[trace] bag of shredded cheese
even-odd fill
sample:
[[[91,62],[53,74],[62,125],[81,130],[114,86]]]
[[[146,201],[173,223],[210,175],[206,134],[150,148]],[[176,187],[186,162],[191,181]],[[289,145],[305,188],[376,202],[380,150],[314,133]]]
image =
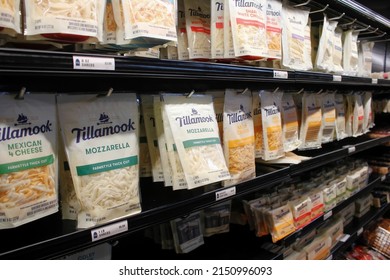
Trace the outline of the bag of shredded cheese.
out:
[[[143,114],[141,109],[141,113],[139,118],[140,122],[139,131],[139,159],[140,173],[140,177],[151,177],[152,175],[152,165],[149,150],[147,138],[146,134],[145,123]]]
[[[162,164],[158,144],[158,140],[156,128],[156,121],[154,113],[153,102],[153,96],[149,95],[141,95],[142,105],[141,107],[144,118],[145,127],[146,131],[146,137],[149,150],[152,168],[153,182],[164,182],[164,176]]]
[[[189,189],[191,189],[216,182],[229,179],[230,175],[226,165],[222,148],[220,142],[218,127],[211,95],[192,95],[189,99],[185,96],[173,95],[163,95],[164,102],[163,108],[167,115],[177,150]]]
[[[12,36],[16,36],[16,34],[21,34],[21,26],[20,5],[20,1],[18,0],[2,0],[4,1],[0,1],[0,34],[6,34]]]
[[[352,30],[348,30],[343,33],[343,63],[344,75],[356,76],[358,71],[358,46],[357,42],[359,33]]]
[[[210,36],[211,12],[210,1],[206,0],[193,1],[191,0],[184,0],[185,13],[186,23],[186,27],[188,39],[189,49],[189,59],[208,60],[211,58],[211,40]]]
[[[282,24],[281,20],[282,2],[279,0],[267,0],[266,19],[267,17],[266,24],[266,28],[267,48],[268,52],[267,57],[273,59],[281,59],[282,55]]]
[[[337,26],[337,21],[329,21],[325,14],[324,18],[322,30],[316,59],[315,62],[314,68],[321,71],[328,72],[333,71],[334,67],[333,59],[334,39],[333,41],[335,30]]]
[[[211,59],[223,59],[224,55],[224,0],[212,0],[211,3]]]
[[[358,63],[359,61],[358,75],[361,77],[371,77],[372,69],[372,59],[373,55],[372,51],[375,43],[371,41],[361,41],[359,45],[359,58]]]
[[[283,137],[282,128],[281,105],[283,93],[279,91],[275,92],[266,91],[262,90],[259,94],[260,94],[261,104],[263,135],[263,153],[264,151],[263,159],[267,161],[268,160],[273,160],[284,156]]]
[[[231,24],[231,19],[230,15],[229,2],[228,4],[225,0],[224,11],[224,59],[232,59],[236,58],[234,50],[233,39],[232,29]]]
[[[46,39],[67,42],[103,42],[103,26],[105,6],[105,0],[83,0],[85,1],[75,0],[64,1],[56,0],[44,0],[42,1],[24,1],[25,9],[24,9],[26,18],[25,23],[25,35],[27,35],[27,39]]]
[[[178,59],[181,60],[188,60],[189,58],[188,39],[186,27],[186,20],[185,13],[184,0],[177,0],[178,10],[178,16],[177,35],[177,39]]]
[[[221,144],[222,146],[223,144],[223,120],[224,104],[225,96],[224,98],[225,93],[222,89],[221,91],[218,90],[214,91],[206,91],[209,95],[210,93],[213,98],[213,102],[217,123],[219,132],[219,136]]]
[[[309,10],[300,8],[300,9],[292,7],[288,4],[282,6],[282,63],[283,67],[290,69],[299,70],[308,70],[306,61],[305,48],[305,28],[308,23],[309,14]]]
[[[299,148],[300,150],[321,148],[322,130],[322,118],[321,101],[319,94],[311,93],[303,93],[302,110],[302,121],[300,133],[300,139],[302,142]]]
[[[293,97],[291,93],[284,92],[282,99],[282,104],[281,109],[283,133],[283,147],[285,152],[289,152],[294,150],[298,148],[301,143],[299,139],[299,127],[297,111]]]
[[[335,30],[333,38],[333,67],[332,71],[337,74],[342,74],[344,71],[342,65],[342,58],[343,53],[342,44],[342,36],[343,32],[341,28],[337,27]]]
[[[253,105],[252,109],[253,113],[254,133],[255,141],[255,158],[264,158],[264,154],[263,125],[262,119],[261,102],[260,95],[258,94],[254,94],[252,99],[253,101]]]
[[[266,6],[267,0],[237,1],[233,1],[229,0],[229,8],[235,56],[248,60],[257,60],[266,57],[268,52],[266,33]]]
[[[61,95],[57,97],[58,109],[60,124],[75,189],[81,207],[78,217],[78,228],[86,228],[106,223],[110,221],[139,213],[141,210],[139,188],[139,147],[138,143],[139,117],[136,95],[132,93],[126,94],[115,94],[109,97],[99,97],[95,95]]]
[[[346,102],[345,98],[343,94],[335,94],[335,99],[336,119],[336,136],[337,140],[340,140],[345,138],[348,136],[346,132],[346,112],[345,114],[346,106]]]
[[[334,140],[335,135],[336,119],[335,96],[335,94],[331,92],[324,92],[326,93],[322,93],[322,143],[326,143],[331,142]]]
[[[25,95],[23,100],[16,100],[14,96],[8,95],[0,95],[0,229],[16,227],[49,215],[58,211],[58,203],[57,134],[57,117],[55,107],[55,96],[51,94],[35,94],[33,95]]]
[[[116,36],[117,25],[116,24],[114,14],[114,10],[113,5],[111,0],[106,0],[105,17],[104,15],[103,30],[104,34],[103,35],[103,44],[116,44],[117,39]]]
[[[353,135],[353,131],[354,113],[354,108],[355,104],[354,102],[354,98],[353,94],[349,94],[345,96],[346,104],[345,123],[346,121],[346,131],[347,137],[352,137]]]
[[[231,186],[241,182],[255,178],[255,158],[254,135],[254,128],[252,114],[252,94],[242,94],[242,90],[226,89],[225,94],[224,114],[223,119],[224,126],[223,147],[226,161],[231,176],[230,180],[223,181],[223,186]]]
[[[311,21],[309,17],[308,23],[305,27],[304,34],[305,34],[304,38],[305,52],[304,51],[305,57],[305,61],[307,70],[311,70],[313,69],[312,54],[312,49],[311,30]]]
[[[368,91],[364,92],[363,102],[364,110],[364,118],[363,129],[363,133],[368,133],[370,129],[374,127],[373,113],[372,106],[372,93],[373,92]]]
[[[172,168],[169,162],[168,153],[168,149],[164,133],[164,126],[162,116],[162,112],[161,105],[160,96],[153,96],[153,105],[155,121],[156,133],[157,138],[157,142],[159,150],[164,178],[164,184],[167,188],[167,186],[172,186],[173,182],[172,181]]]
[[[361,94],[357,93],[356,92],[353,96],[353,100],[354,104],[353,109],[353,118],[352,131],[354,138],[363,134],[364,114],[364,110],[362,98]]]

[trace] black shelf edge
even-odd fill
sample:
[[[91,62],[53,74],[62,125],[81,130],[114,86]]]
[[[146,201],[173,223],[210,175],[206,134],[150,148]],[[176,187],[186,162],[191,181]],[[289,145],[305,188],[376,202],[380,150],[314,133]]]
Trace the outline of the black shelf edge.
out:
[[[353,138],[349,141],[348,145],[342,146],[347,150],[349,155],[350,155],[364,151],[370,149],[374,147],[379,146],[385,143],[390,142],[390,136],[386,136],[379,138],[371,138],[364,136],[362,136],[366,138],[366,140],[362,142],[357,138]]]

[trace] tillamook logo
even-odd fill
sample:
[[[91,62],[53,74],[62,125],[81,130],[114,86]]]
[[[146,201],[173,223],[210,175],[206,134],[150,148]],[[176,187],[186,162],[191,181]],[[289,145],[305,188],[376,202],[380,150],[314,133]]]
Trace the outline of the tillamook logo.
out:
[[[280,17],[281,15],[280,11],[276,11],[273,9],[271,4],[268,4],[266,13],[268,17],[269,16]]]
[[[188,125],[202,123],[210,122],[214,122],[214,118],[211,115],[207,116],[200,116],[196,109],[193,108],[191,112],[192,112],[191,115],[184,116],[180,117],[176,117],[176,119],[175,120],[179,122],[180,127],[185,126],[183,125]]]
[[[252,112],[245,112],[244,106],[242,105],[240,105],[240,108],[238,112],[236,113],[231,113],[227,114],[228,120],[229,120],[229,124],[240,122],[250,118],[252,118]]]
[[[21,113],[14,124],[15,127],[21,126],[25,126],[22,128],[16,128],[8,127],[0,128],[0,141],[4,141],[14,139],[30,136],[39,134],[40,133],[44,133],[51,132],[52,130],[52,124],[48,119],[45,124],[32,126],[32,122],[29,122],[28,117]]]
[[[91,126],[80,128],[74,128],[70,131],[73,133],[76,133],[76,143],[78,143],[82,140],[85,141],[110,135],[136,130],[135,126],[135,122],[129,119],[127,123],[120,124],[116,125],[112,125],[99,128],[95,128],[95,126]],[[98,119],[97,125],[103,125],[112,124],[108,116],[103,112]]]
[[[242,7],[255,8],[261,10],[263,10],[263,5],[261,4],[256,3],[251,1],[239,0],[235,0],[235,6],[238,7]]]
[[[224,5],[223,2],[217,2],[215,3],[217,11],[223,11],[224,10],[224,6],[223,8]]]
[[[198,9],[189,9],[190,15],[193,16],[204,18],[210,18],[210,14],[207,14],[203,13],[201,8],[199,6]]]
[[[271,115],[274,115],[280,113],[280,111],[278,107],[274,104],[275,105],[271,106],[264,107],[264,111],[265,111],[267,117]]]
[[[294,109],[295,109],[295,105],[293,104],[288,103],[290,102],[286,102],[285,106],[284,104],[283,107],[284,111],[288,111]]]

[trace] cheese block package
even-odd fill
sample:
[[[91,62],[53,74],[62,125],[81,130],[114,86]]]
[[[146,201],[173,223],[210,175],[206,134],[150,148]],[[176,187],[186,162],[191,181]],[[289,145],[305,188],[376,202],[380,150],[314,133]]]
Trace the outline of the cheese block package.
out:
[[[268,51],[266,35],[266,8],[267,0],[237,1],[228,0],[234,48],[235,56],[248,60],[257,60],[265,57],[268,55]]]
[[[136,214],[141,211],[139,185],[139,116],[136,95],[132,93],[117,94],[107,97],[99,97],[95,95],[58,95],[57,104],[61,130],[77,197],[80,202],[81,207],[78,217],[77,228],[87,228],[106,223],[113,220]]]
[[[103,25],[104,13],[106,0],[86,0],[82,1],[78,0],[63,1],[57,0],[44,0],[42,1],[24,1],[25,7],[25,35],[27,35],[27,39],[47,39],[65,42],[103,42]]]
[[[189,98],[183,95],[163,95],[163,108],[167,115],[172,132],[174,131],[173,138],[189,189],[191,189],[224,180],[229,179],[230,175],[225,160],[220,140],[218,127],[211,95],[193,95]]]
[[[0,34],[5,34],[9,35],[14,36],[21,33],[21,25],[20,6],[20,2],[22,1],[16,0],[5,0],[1,1],[0,2]]]
[[[224,133],[223,140],[224,142],[223,147],[226,161],[231,176],[230,180],[223,181],[223,186],[230,186],[251,179],[255,178],[255,163],[254,128],[252,114],[252,95],[250,91],[243,93],[243,90],[226,89],[225,94],[224,114],[223,119],[224,126],[223,133]]]
[[[54,213],[58,211],[57,140],[57,120],[55,106],[55,96],[51,94],[33,94],[25,96],[23,100],[17,100],[12,95],[0,95],[0,229],[16,227]]]
[[[208,0],[190,1],[192,0],[184,0],[185,14],[186,24],[186,28],[188,40],[189,52],[189,58],[199,60],[209,60],[211,57],[211,39],[210,35],[211,13],[210,1]]]
[[[102,44],[115,44],[116,42],[116,34],[117,26],[115,20],[114,11],[113,6],[111,0],[106,0],[106,5],[104,18],[103,27],[103,40]]]
[[[207,237],[218,234],[229,232],[230,226],[230,221],[231,201],[226,201],[226,202],[213,206],[207,208],[202,211],[201,216],[203,219],[203,226],[204,236]]]
[[[211,59],[223,59],[224,55],[224,0],[212,0],[211,3]]]

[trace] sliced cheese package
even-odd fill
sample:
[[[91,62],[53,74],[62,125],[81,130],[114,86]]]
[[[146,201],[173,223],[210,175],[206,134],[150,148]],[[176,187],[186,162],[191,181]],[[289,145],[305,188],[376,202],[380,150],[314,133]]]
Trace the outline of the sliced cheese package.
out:
[[[266,57],[268,53],[266,34],[266,12],[267,0],[253,0],[251,1],[228,1],[232,31],[235,56],[248,60],[257,60]]]
[[[266,27],[267,49],[268,52],[266,56],[271,59],[281,59],[282,55],[282,24],[281,20],[282,2],[279,0],[267,0],[266,19]]]
[[[282,239],[296,230],[294,223],[293,215],[288,205],[284,205],[277,208],[267,211],[266,218],[268,222],[268,227],[274,243]]]
[[[223,181],[223,186],[231,186],[241,182],[255,178],[255,158],[254,135],[254,128],[252,114],[252,95],[250,91],[243,94],[243,90],[226,89],[225,94],[224,114],[223,119],[224,126],[223,131],[224,134],[223,139],[224,142],[223,147],[225,158],[232,179]]]
[[[224,59],[224,4],[225,6],[224,0],[211,0],[211,59]]]
[[[185,13],[186,25],[186,29],[188,38],[189,52],[189,59],[202,60],[209,60],[211,57],[211,40],[210,35],[211,13],[210,0],[200,0],[196,2],[189,0],[184,0]]]
[[[294,225],[296,229],[300,229],[300,228],[304,227],[311,222],[311,215],[312,203],[310,197],[303,197],[296,199],[289,202],[289,206],[291,210],[293,217],[294,221]]]
[[[299,70],[308,70],[308,65],[305,60],[306,60],[305,49],[305,29],[308,23],[309,14],[309,10],[301,8],[293,8],[290,4],[286,3],[282,8],[282,66],[288,69]]]
[[[322,260],[326,259],[329,255],[332,244],[332,238],[325,235],[324,235],[316,237],[308,246],[306,246],[303,250],[306,252],[307,256],[307,260]]]
[[[336,136],[337,140],[340,140],[345,138],[348,136],[346,130],[346,100],[343,94],[335,94],[335,99],[336,119]]]
[[[261,90],[259,94],[260,94],[261,104],[263,135],[263,159],[267,161],[268,160],[273,160],[284,156],[283,139],[282,128],[281,105],[282,98],[283,92],[278,91],[274,92]]]
[[[66,42],[103,42],[103,25],[106,0],[87,0],[83,1],[77,0],[66,1],[50,0],[42,1],[24,1],[25,7],[25,35],[27,35],[27,39],[47,39]]]
[[[17,100],[11,95],[0,95],[0,229],[13,228],[52,214],[58,211],[58,165],[57,150],[57,117],[55,107],[55,96],[51,94],[33,94],[25,96],[23,100]]]
[[[144,122],[146,131],[146,138],[150,155],[152,170],[153,182],[164,182],[164,176],[159,147],[158,146],[158,140],[156,128],[156,121],[154,113],[153,102],[153,95],[141,95],[142,105],[141,107],[144,118]]]
[[[253,97],[253,109],[252,107],[253,115],[254,130],[255,144],[255,157],[258,158],[264,158],[264,151],[263,146],[264,148],[263,131],[263,125],[262,118],[261,103],[260,94],[254,94]]]
[[[167,95],[163,94],[163,110],[167,115],[174,141],[189,190],[190,189],[225,180],[230,179],[230,175],[225,160],[219,136],[219,132],[211,95],[193,95],[189,98],[183,95]]]
[[[153,106],[155,121],[157,141],[158,146],[160,155],[164,179],[164,184],[167,188],[167,186],[172,186],[172,168],[169,162],[168,155],[167,144],[165,139],[164,130],[164,123],[163,125],[161,106],[160,96],[153,96]]]
[[[302,117],[300,133],[300,139],[302,142],[299,148],[300,150],[321,148],[322,130],[322,120],[321,99],[319,94],[311,93],[304,93],[302,100]]]
[[[322,93],[322,143],[326,143],[331,142],[333,141],[335,136],[336,122],[336,117],[335,98],[335,94],[332,92],[324,92],[326,93]]]
[[[6,34],[12,36],[16,36],[16,34],[21,34],[21,25],[20,6],[20,2],[22,1],[16,0],[8,0],[4,1],[4,0],[0,2],[0,34]]]
[[[358,43],[357,45],[358,37],[358,32],[352,30],[348,30],[343,33],[343,65],[344,75],[355,76],[357,75],[358,71],[359,64],[358,49]]]
[[[118,94],[107,97],[99,97],[95,95],[61,95],[57,97],[59,120],[76,194],[81,206],[78,216],[77,228],[87,228],[106,223],[113,220],[136,214],[141,211],[139,185],[139,117],[137,99],[134,93]]]
[[[147,138],[146,133],[144,116],[141,109],[141,113],[139,117],[140,122],[139,131],[139,155],[140,177],[151,177],[152,175],[152,165],[149,150]]]
[[[295,150],[300,146],[301,142],[299,139],[299,127],[297,111],[293,97],[292,93],[284,92],[282,99],[282,107],[281,105],[282,112],[283,138],[283,147],[285,152],[289,152]]]
[[[188,60],[189,58],[188,39],[186,27],[186,20],[185,13],[184,0],[177,0],[178,12],[177,36],[177,38],[178,60]]]
[[[248,220],[248,224],[250,229],[251,230],[255,229],[256,224],[256,220],[255,213],[254,209],[258,209],[267,206],[269,201],[267,197],[260,197],[255,199],[247,201],[248,200],[243,200],[243,204],[244,210]]]

